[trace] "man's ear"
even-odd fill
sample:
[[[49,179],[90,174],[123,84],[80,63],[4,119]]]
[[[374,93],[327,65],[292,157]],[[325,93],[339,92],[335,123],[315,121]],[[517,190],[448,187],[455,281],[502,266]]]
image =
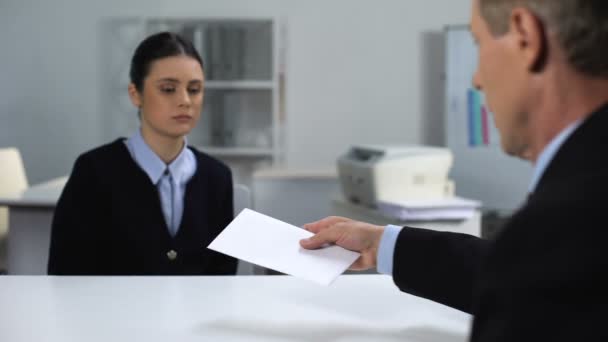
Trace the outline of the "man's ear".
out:
[[[128,87],[128,91],[130,99],[134,106],[141,109],[142,103],[140,94],[135,85],[136,84],[130,83]]]
[[[521,60],[531,72],[539,72],[543,70],[546,64],[548,55],[548,39],[545,26],[541,20],[530,10],[524,7],[516,7],[511,11],[510,20],[510,33],[514,34],[517,51],[521,58]]]

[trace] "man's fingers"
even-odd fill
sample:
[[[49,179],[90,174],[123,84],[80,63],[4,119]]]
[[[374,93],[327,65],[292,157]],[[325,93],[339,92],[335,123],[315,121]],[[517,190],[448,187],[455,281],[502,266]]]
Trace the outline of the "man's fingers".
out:
[[[315,234],[334,225],[335,224],[341,222],[348,221],[349,219],[342,217],[334,216],[330,216],[315,222],[309,223],[304,225],[303,227],[307,230]]]
[[[315,235],[309,238],[301,240],[300,241],[301,246],[306,249],[317,249],[322,247],[327,244],[332,244],[336,242],[341,236],[341,232],[335,229],[326,229],[321,231]]]
[[[358,271],[363,271],[375,267],[376,263],[375,257],[377,256],[367,253],[363,253],[349,268],[349,270]]]

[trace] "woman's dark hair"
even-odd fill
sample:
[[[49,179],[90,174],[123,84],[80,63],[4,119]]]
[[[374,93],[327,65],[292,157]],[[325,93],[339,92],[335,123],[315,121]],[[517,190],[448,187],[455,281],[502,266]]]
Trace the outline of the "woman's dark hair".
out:
[[[159,32],[148,37],[140,43],[136,49],[131,62],[130,73],[130,79],[138,91],[142,93],[144,81],[150,70],[151,64],[155,61],[162,58],[183,55],[191,57],[197,60],[203,69],[203,63],[202,59],[191,42],[177,34],[170,32]]]

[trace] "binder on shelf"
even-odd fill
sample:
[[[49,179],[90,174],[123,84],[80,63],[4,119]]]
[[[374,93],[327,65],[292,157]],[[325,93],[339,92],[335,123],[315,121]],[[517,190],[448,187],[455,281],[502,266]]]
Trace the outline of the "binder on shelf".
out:
[[[223,57],[221,39],[221,26],[215,25],[210,25],[206,30],[205,39],[207,54],[209,57],[209,66],[207,72],[207,79],[212,80],[222,80],[223,64]]]
[[[245,65],[244,61],[245,49],[245,29],[236,25],[213,25],[206,28],[205,41],[205,48],[210,61],[210,67],[208,71],[208,79],[213,80],[240,80],[244,79],[245,73]]]
[[[237,135],[242,134],[240,126],[240,120],[242,112],[241,98],[242,94],[231,91],[224,92],[222,97],[223,111],[223,123],[222,137],[224,146],[233,147],[237,145],[238,138]]]
[[[222,57],[223,72],[222,79],[227,80],[239,80],[243,78],[243,49],[244,37],[243,30],[237,26],[224,26],[221,31]]]
[[[199,24],[199,28],[195,35],[195,45],[203,61],[203,70],[205,75],[205,79],[209,77],[208,72],[210,61],[209,53],[207,43],[207,37],[206,33],[208,28],[206,24]]]
[[[210,143],[211,146],[224,146],[223,131],[224,128],[223,111],[221,100],[221,97],[218,93],[215,97],[209,97],[208,102],[209,109],[208,114],[209,115]]]
[[[189,41],[194,45],[196,45],[195,36],[195,32],[197,29],[195,25],[190,25],[186,24],[180,29],[179,33],[183,38]]]

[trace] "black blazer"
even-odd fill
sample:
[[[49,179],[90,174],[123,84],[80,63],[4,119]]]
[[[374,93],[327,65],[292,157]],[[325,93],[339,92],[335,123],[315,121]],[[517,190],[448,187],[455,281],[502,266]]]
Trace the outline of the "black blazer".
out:
[[[233,192],[231,172],[224,164],[192,148],[197,162],[197,170],[186,186],[183,216],[179,230],[174,238],[169,234],[163,214],[157,189],[146,174],[132,158],[122,138],[112,143],[99,147],[80,156],[75,163],[73,170],[60,198],[54,214],[49,255],[48,273],[59,275],[216,275],[235,274],[237,263],[235,259],[205,248],[233,219]]]
[[[608,105],[588,118],[566,141],[549,164],[534,193],[514,215],[494,241],[487,241],[461,234],[439,232],[405,227],[400,234],[394,256],[394,281],[401,290],[474,314],[471,341],[481,342],[522,341],[608,341],[608,329],[605,322],[608,318],[608,215]]]

